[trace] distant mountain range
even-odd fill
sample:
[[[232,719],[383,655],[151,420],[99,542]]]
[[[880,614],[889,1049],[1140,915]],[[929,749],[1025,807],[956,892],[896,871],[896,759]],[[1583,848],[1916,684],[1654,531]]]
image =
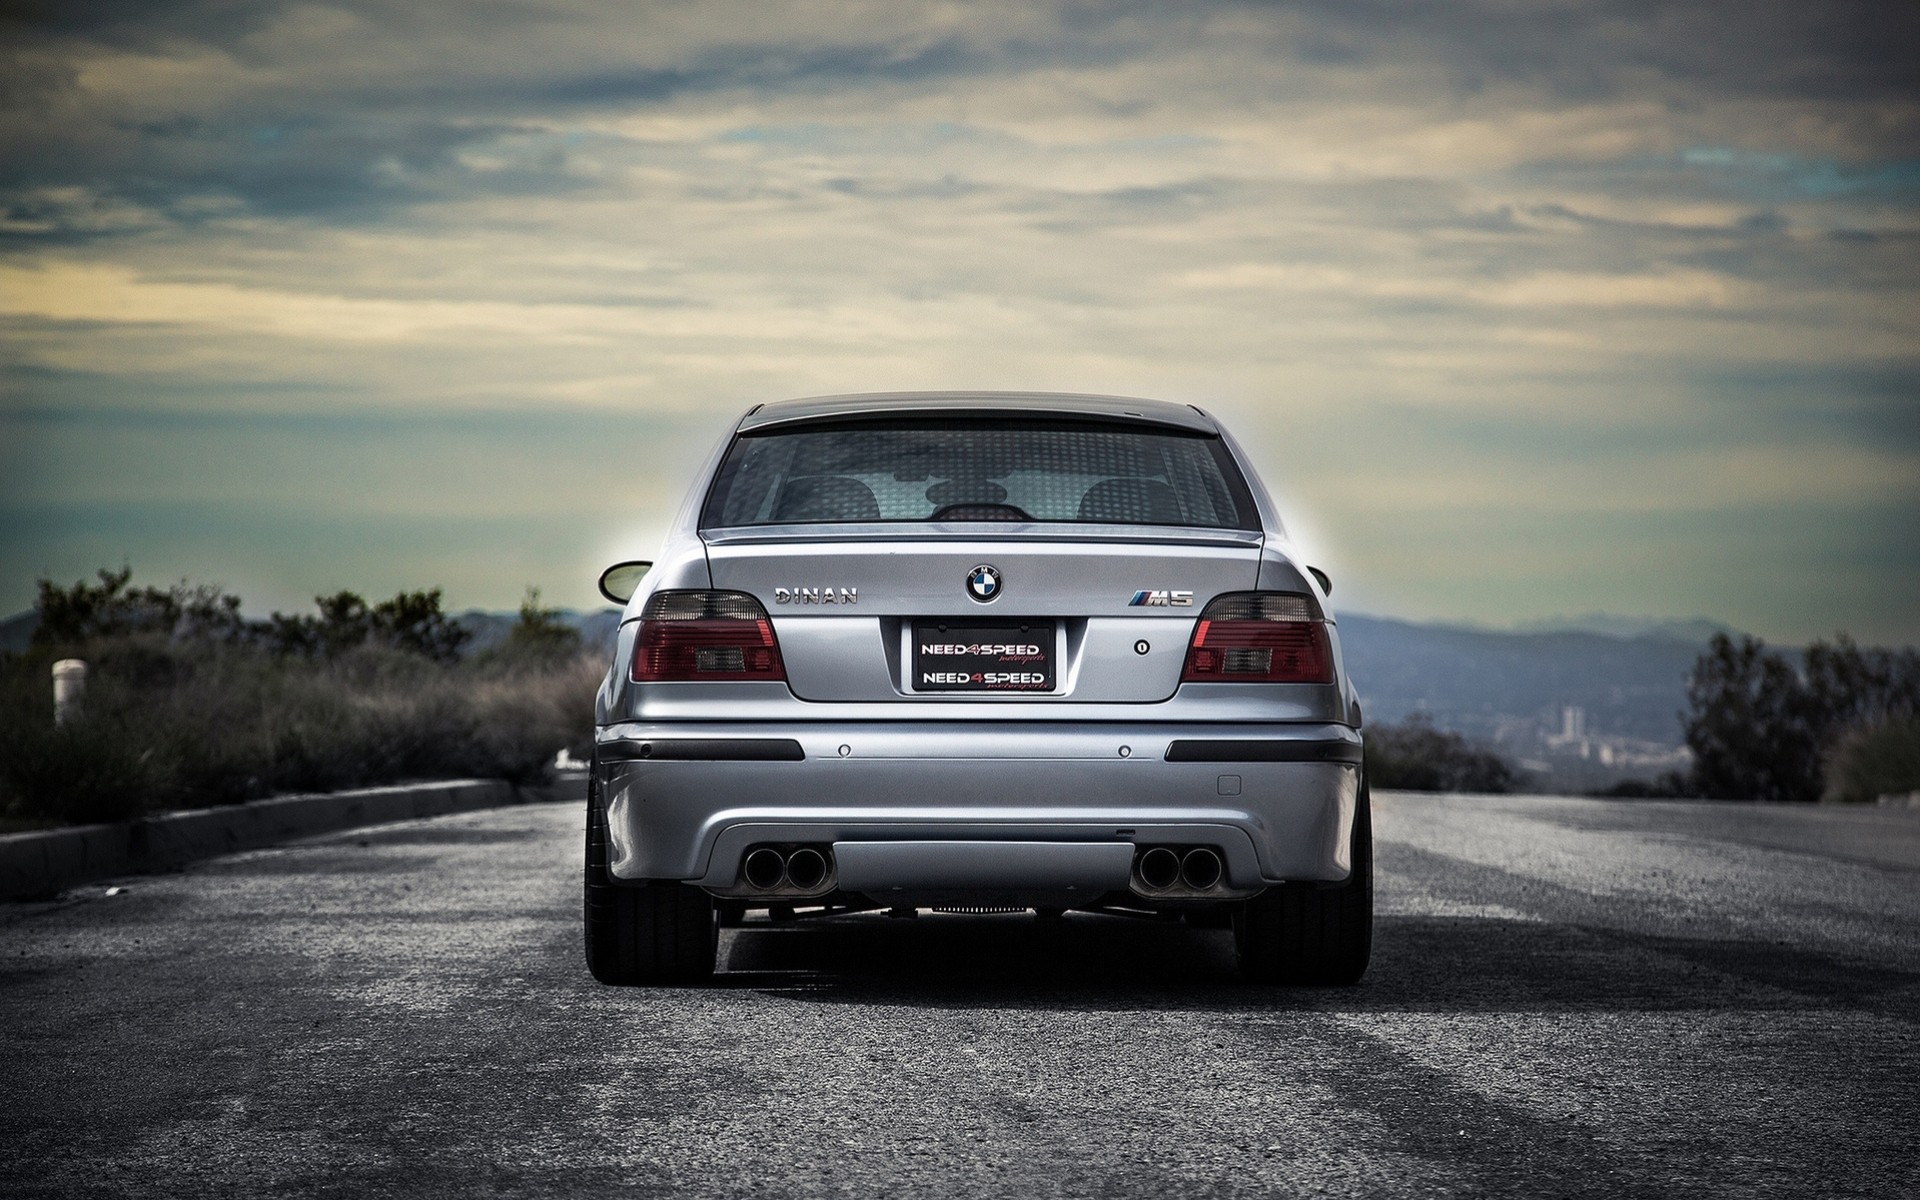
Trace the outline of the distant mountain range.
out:
[[[39,613],[35,610],[29,610],[0,620],[0,652],[20,652],[30,645],[32,636],[39,623]]]
[[[1556,616],[1519,622],[1514,627],[1513,632],[1532,633],[1584,632],[1624,638],[1664,636],[1705,645],[1717,632],[1736,636],[1741,632],[1733,627],[1704,617],[1673,619],[1623,616],[1601,613],[1591,613],[1573,617]]]
[[[1475,736],[1493,737],[1520,720],[1548,728],[1559,726],[1561,710],[1572,705],[1583,710],[1585,732],[1674,744],[1682,740],[1679,722],[1689,672],[1716,627],[1709,622],[1683,623],[1690,636],[1660,630],[1631,636],[1569,629],[1535,632],[1499,632],[1349,614],[1338,620],[1345,661],[1359,691],[1368,721],[1400,722],[1413,713],[1427,713],[1439,726]]]
[[[622,611],[612,608],[604,608],[587,612],[565,609],[554,610],[559,619],[579,631],[584,644],[599,653],[612,654]],[[518,620],[517,612],[501,613],[474,609],[458,614],[453,620],[472,635],[465,649],[470,653],[484,651],[503,643]]]

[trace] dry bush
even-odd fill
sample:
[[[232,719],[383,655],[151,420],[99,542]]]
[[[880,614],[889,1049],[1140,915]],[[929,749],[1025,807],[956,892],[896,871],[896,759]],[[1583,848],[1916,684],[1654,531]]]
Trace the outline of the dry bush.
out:
[[[1506,793],[1513,791],[1515,779],[1512,769],[1493,750],[1472,743],[1460,735],[1436,728],[1425,714],[1414,714],[1401,724],[1370,724],[1364,734],[1366,771],[1371,786],[1386,789],[1447,792]]]
[[[1906,795],[1920,790],[1920,713],[1897,713],[1857,727],[1842,735],[1827,754],[1824,799],[1831,802],[1873,803],[1882,795]]]
[[[394,648],[366,645],[329,660],[286,655],[255,647],[172,641],[163,635],[143,634],[102,640],[83,649],[90,666],[87,696],[80,714],[60,728],[52,720],[49,664],[72,649],[38,650],[0,663],[0,812],[12,818],[78,821],[119,819],[150,810],[234,802],[277,793],[335,789],[429,778],[496,777],[524,783],[542,779],[558,750],[591,741],[593,696],[603,665],[581,657],[508,656],[447,666]]]

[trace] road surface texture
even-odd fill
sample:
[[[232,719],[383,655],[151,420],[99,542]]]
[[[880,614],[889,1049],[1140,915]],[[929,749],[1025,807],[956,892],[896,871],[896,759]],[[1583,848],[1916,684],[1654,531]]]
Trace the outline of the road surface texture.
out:
[[[1376,797],[1380,909],[1373,971],[1353,990],[1283,990],[1236,983],[1229,934],[1113,917],[861,916],[728,932],[718,981],[707,989],[615,990],[591,983],[580,959],[578,805],[519,807],[340,834],[44,903],[0,908],[0,1195],[782,1196],[1913,1196],[1920,1193],[1920,813],[1389,794]]]

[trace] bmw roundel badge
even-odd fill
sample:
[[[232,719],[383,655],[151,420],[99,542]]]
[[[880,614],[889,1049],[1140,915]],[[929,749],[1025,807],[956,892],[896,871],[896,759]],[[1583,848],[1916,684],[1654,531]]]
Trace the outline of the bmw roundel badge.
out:
[[[975,601],[988,602],[997,598],[1001,590],[1001,577],[999,572],[994,566],[982,564],[975,567],[970,571],[967,582],[968,593]]]

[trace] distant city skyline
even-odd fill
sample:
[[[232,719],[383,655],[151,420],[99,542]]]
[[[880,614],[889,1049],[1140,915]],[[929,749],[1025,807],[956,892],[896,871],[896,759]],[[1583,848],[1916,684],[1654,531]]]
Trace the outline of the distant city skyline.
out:
[[[259,609],[305,610],[319,591],[443,587],[449,608],[512,609],[529,584],[558,606],[594,607],[593,577],[615,558],[651,558],[698,462],[749,405],[805,394],[924,388],[1056,389],[1154,396],[1209,408],[1246,443],[1341,610],[1505,628],[1571,613],[1713,620],[1787,644],[1849,632],[1864,642],[1920,644],[1920,13],[1894,5],[1389,4],[624,4],[539,0],[508,6],[195,3],[50,10],[0,29],[0,615],[30,607],[39,576],[65,583],[126,562],[141,582],[218,581]]]

